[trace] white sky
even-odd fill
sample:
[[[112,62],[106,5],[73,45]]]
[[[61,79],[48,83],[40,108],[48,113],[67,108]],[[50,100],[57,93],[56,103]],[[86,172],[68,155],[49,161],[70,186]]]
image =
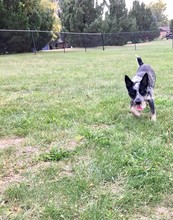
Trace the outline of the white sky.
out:
[[[173,0],[164,0],[164,1],[167,5],[167,9],[165,13],[167,16],[168,14],[168,19],[173,19]],[[126,5],[129,10],[132,6],[133,0],[124,0],[126,1]],[[146,4],[144,5],[148,5],[150,2],[154,2],[158,0],[140,0],[140,2],[144,2]],[[97,0],[100,2],[102,2],[102,0]]]

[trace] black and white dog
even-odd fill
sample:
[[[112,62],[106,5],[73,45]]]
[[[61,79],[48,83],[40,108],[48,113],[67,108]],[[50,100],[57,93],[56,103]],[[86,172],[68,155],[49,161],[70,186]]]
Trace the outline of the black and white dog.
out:
[[[144,64],[141,58],[137,56],[137,60],[139,67],[137,71],[135,76],[131,79],[126,75],[125,76],[125,82],[128,93],[131,99],[131,108],[130,110],[134,115],[138,117],[142,114],[139,113],[146,107],[146,104],[149,104],[150,109],[151,113],[151,119],[152,121],[156,121],[156,113],[154,101],[153,92],[155,84],[156,78],[155,72],[154,71],[150,65],[146,64]]]

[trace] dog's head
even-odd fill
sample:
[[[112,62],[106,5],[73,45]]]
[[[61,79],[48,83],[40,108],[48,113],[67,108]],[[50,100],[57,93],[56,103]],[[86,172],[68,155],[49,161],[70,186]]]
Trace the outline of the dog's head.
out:
[[[128,91],[128,93],[132,100],[133,104],[134,105],[139,107],[140,110],[140,107],[145,100],[145,96],[147,95],[147,89],[149,81],[148,76],[148,75],[149,74],[145,73],[141,80],[136,82],[133,82],[126,74],[125,77],[125,81],[126,87]]]

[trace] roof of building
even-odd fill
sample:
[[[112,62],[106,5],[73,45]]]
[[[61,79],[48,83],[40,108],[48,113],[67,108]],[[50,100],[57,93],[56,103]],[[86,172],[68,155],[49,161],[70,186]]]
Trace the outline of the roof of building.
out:
[[[169,32],[170,30],[168,26],[162,26],[164,27],[159,27],[159,29],[160,31]]]

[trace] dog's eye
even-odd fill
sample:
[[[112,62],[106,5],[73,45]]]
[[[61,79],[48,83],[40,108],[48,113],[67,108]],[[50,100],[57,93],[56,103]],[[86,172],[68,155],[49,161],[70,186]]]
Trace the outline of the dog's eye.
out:
[[[129,95],[133,100],[136,96],[136,90],[133,90],[129,91]]]
[[[143,96],[145,96],[147,92],[145,91],[147,90],[139,90],[139,93]]]

